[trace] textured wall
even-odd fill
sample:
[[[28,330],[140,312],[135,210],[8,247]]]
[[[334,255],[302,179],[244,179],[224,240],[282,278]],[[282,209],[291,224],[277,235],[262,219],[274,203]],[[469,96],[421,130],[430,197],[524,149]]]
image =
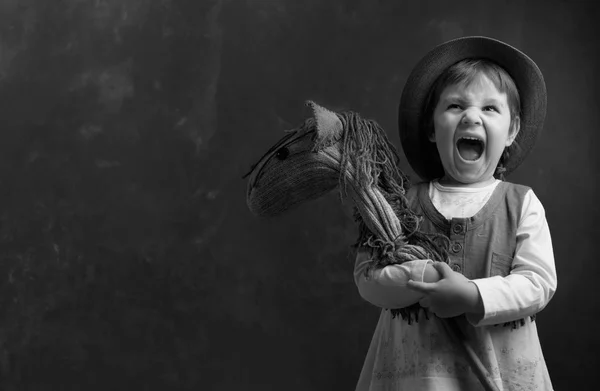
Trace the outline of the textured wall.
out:
[[[596,247],[600,214],[596,178],[598,134],[598,7],[591,1],[465,1],[458,4],[446,1],[194,0],[0,0],[0,384],[2,389],[81,390],[247,389],[326,390],[354,388],[379,311],[360,299],[353,284],[349,248],[357,234],[352,220],[334,193],[275,220],[257,220],[246,209],[244,173],[267,148],[306,114],[301,103],[308,98],[334,109],[350,108],[378,121],[398,146],[396,115],[401,89],[414,63],[435,44],[463,35],[489,35],[520,47],[536,61],[546,76],[549,95],[547,125],[536,149],[510,180],[532,186],[545,206],[553,235],[560,287],[549,307],[539,315],[538,325],[551,374],[558,391],[573,384],[572,378],[592,382],[600,343],[595,324],[600,302],[594,288],[599,270]]]

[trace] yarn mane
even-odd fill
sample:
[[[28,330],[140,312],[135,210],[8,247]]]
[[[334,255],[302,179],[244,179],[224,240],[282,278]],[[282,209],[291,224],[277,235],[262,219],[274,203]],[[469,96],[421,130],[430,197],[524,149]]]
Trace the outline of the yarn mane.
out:
[[[409,178],[399,168],[400,159],[397,150],[387,137],[386,133],[375,121],[362,118],[359,114],[351,111],[346,111],[338,114],[344,129],[341,144],[340,185],[340,194],[342,198],[346,195],[346,190],[348,183],[348,176],[344,175],[350,164],[355,168],[356,175],[355,179],[359,187],[365,187],[376,186],[381,192],[400,221],[403,233],[393,242],[387,242],[374,236],[367,227],[356,207],[354,209],[354,217],[359,226],[359,235],[354,247],[364,246],[373,248],[377,255],[371,265],[367,268],[366,273],[373,269],[399,263],[396,254],[397,250],[407,245],[420,246],[425,250],[427,257],[435,261],[448,262],[447,250],[449,243],[447,236],[436,234],[426,234],[419,232],[421,218],[412,212],[408,205],[406,192],[410,186]]]

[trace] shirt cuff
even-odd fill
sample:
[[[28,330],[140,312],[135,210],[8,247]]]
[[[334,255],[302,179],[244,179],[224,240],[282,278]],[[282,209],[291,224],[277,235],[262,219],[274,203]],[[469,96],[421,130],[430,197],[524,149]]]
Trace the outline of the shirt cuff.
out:
[[[486,325],[488,320],[494,318],[503,307],[496,299],[498,295],[495,292],[494,285],[498,283],[498,280],[503,278],[499,276],[494,276],[492,277],[470,280],[470,282],[474,283],[477,287],[483,304],[484,310],[483,314],[466,314],[467,320],[474,326],[481,326]]]

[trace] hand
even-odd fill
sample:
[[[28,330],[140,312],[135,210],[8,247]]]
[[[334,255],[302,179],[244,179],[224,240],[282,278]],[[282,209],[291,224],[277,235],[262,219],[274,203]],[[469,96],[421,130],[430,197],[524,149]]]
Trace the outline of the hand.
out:
[[[441,318],[445,318],[457,316],[467,312],[472,313],[483,313],[483,306],[477,286],[461,274],[454,272],[445,262],[435,262],[434,266],[441,275],[441,280],[432,283],[424,282],[408,281],[407,287],[425,295],[419,302],[422,307],[427,308]]]
[[[435,262],[431,262],[433,263],[427,263],[423,275],[423,282],[438,282],[442,277],[440,273],[435,266]]]

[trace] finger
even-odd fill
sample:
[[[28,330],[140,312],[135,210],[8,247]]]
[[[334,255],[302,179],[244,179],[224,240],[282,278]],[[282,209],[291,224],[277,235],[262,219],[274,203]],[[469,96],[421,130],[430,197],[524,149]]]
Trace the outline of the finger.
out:
[[[435,267],[437,271],[441,274],[442,278],[442,279],[447,277],[453,273],[453,271],[447,263],[443,262],[434,262],[433,266]]]
[[[457,316],[457,315],[453,313],[438,307],[434,307],[436,308],[430,308],[428,309],[432,312],[438,317],[443,319]]]
[[[415,280],[409,280],[407,283],[407,287],[412,290],[423,293],[428,293],[432,291],[435,287],[436,283],[432,283],[413,281]]]
[[[428,311],[440,318],[445,318],[446,312],[444,309],[445,308],[440,308],[440,306],[435,303],[430,303],[429,308],[428,306]]]

